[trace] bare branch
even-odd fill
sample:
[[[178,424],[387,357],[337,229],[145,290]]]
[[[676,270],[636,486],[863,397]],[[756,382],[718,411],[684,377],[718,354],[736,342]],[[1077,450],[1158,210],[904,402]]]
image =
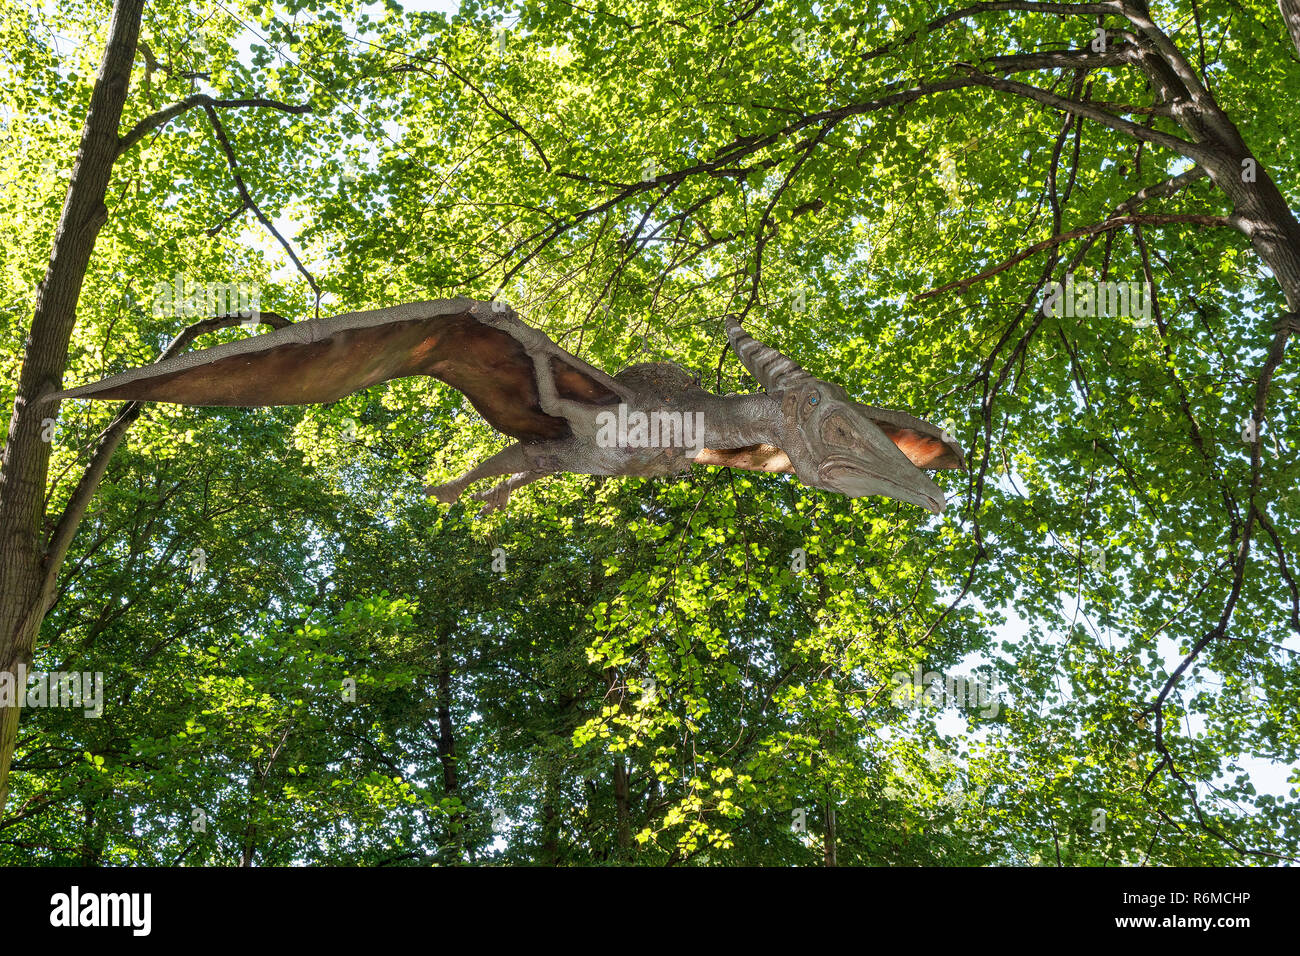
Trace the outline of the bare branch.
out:
[[[1137,48],[1130,44],[1114,44],[1105,52],[1098,53],[1087,50],[1051,50],[990,57],[978,62],[980,67],[995,72],[1006,73],[1054,69],[1071,70],[1075,69],[1092,70],[1107,66],[1122,65],[1135,62],[1138,54]]]
[[[979,73],[968,67],[971,71],[968,75],[971,85],[978,85],[1024,97],[1054,108],[1092,119],[1103,125],[1139,140],[1160,145],[1180,153],[1202,164],[1211,157],[1207,150],[1196,144],[1157,130],[1138,125],[1106,111],[1094,104],[1068,99],[1045,90],[1015,81]]]
[[[203,107],[212,125],[219,144],[226,157],[234,181],[243,201],[243,208],[252,211],[262,225],[276,238],[298,270],[304,277],[315,294],[316,316],[319,317],[319,306],[321,294],[320,286],[305,267],[291,246],[274,226],[253,199],[249,190],[238,170],[238,162],[222,124],[213,106],[205,104]],[[229,222],[232,217],[228,217],[223,223]]]
[[[1174,73],[1185,88],[1189,97],[1199,105],[1211,101],[1199,77],[1170,38],[1151,20],[1144,1],[1121,0],[1122,14],[1153,44],[1161,59]]]
[[[1123,203],[1116,207],[1114,215],[1123,215],[1142,205],[1152,199],[1169,197],[1179,192],[1195,181],[1207,176],[1206,170],[1200,166],[1194,166],[1184,172],[1153,185],[1144,187]]]
[[[1154,226],[1187,223],[1209,226],[1225,227],[1233,225],[1233,217],[1204,214],[1161,214],[1157,215],[1123,215],[1053,236],[1027,248],[1008,259],[974,276],[952,282],[920,294],[918,300],[929,298],[955,289],[963,291],[971,285],[989,278],[1038,253],[1072,240],[1105,232],[1133,224]]]
[[[907,87],[898,84],[887,87],[888,92],[878,98],[806,115],[771,133],[738,138],[709,160],[656,176],[653,180],[628,184],[603,183],[619,192],[605,201],[559,220],[517,241],[497,261],[507,260],[528,245],[536,243],[500,280],[503,286],[551,242],[580,223],[615,207],[641,193],[665,187],[675,188],[681,181],[698,174],[717,176],[740,160],[810,127],[833,125],[846,118],[909,104],[933,94],[974,87],[985,87],[1027,98],[1062,111],[1089,118],[1141,141],[1158,144],[1200,161],[1204,151],[1197,145],[1162,132],[1138,125],[1106,111],[1096,104],[1064,97],[1030,85],[979,72],[968,64],[961,64],[969,72]],[[559,172],[561,176],[582,181],[580,176]]]
[[[44,565],[46,577],[44,593],[52,596],[56,579],[69,547],[115,451],[132,423],[138,418],[144,406],[142,402],[128,402],[100,435],[90,461],[57,522],[44,553]],[[200,335],[248,321],[247,317],[236,315],[208,318],[195,323],[180,332],[162,352],[158,361],[166,360],[182,352]],[[293,323],[273,312],[263,312],[257,317],[260,324],[280,328]]]
[[[152,131],[166,124],[179,115],[198,106],[234,108],[269,108],[292,114],[304,114],[311,110],[310,104],[298,105],[287,104],[267,98],[217,99],[205,94],[196,94],[170,105],[139,121],[123,136],[119,138],[115,159],[123,154]]]
[[[946,14],[913,31],[905,36],[863,54],[861,58],[865,60],[873,59],[913,42],[921,35],[935,32],[959,20],[984,13],[1001,12],[1032,12],[1061,15],[1121,15],[1119,2],[1099,3],[1067,3],[1039,2],[1035,0],[993,0],[989,2],[976,3]]]
[[[463,84],[471,89],[489,109],[505,121],[528,140],[542,161],[547,172],[551,171],[551,164],[537,140],[502,107],[497,106],[486,93],[444,59],[439,58],[433,61],[440,65]]]

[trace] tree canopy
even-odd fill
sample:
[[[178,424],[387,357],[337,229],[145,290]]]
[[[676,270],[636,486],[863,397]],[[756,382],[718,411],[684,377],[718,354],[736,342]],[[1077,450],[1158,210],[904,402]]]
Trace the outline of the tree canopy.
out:
[[[1300,19],[1270,0],[818,4],[796,0],[537,0],[516,5],[325,2],[6,0],[0,10],[1,399],[17,408],[0,478],[2,608],[8,667],[102,675],[103,709],[24,707],[0,814],[0,862],[114,864],[1273,864],[1300,856],[1300,608],[1295,334],[1300,328]],[[66,402],[56,424],[22,417],[29,386],[79,384],[186,349],[258,333],[237,317],[211,322],[209,289],[254,288],[266,324],[454,295],[504,299],[564,348],[611,372],[638,361],[675,360],[720,393],[758,388],[726,348],[725,315],[860,400],[940,422],[965,448],[970,471],[944,473],[945,515],[882,498],[844,499],[775,475],[700,468],[673,480],[561,476],[531,485],[491,518],[422,495],[502,445],[461,394],[428,378],[407,378],[322,406],[252,410]],[[67,316],[66,355],[41,345],[78,191],[93,190],[96,104],[113,97],[113,68],[126,77],[85,266]]]

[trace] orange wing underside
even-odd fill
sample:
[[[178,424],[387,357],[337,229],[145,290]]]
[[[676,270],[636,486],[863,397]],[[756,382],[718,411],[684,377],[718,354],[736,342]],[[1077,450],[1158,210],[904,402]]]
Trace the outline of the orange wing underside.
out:
[[[963,468],[964,464],[958,454],[940,439],[909,429],[878,421],[877,426],[892,440],[914,466],[923,469]],[[793,473],[793,467],[788,456],[781,448],[768,444],[757,444],[735,449],[703,449],[693,461],[697,464],[734,468],[767,473]]]
[[[945,469],[964,468],[964,463],[956,452],[948,445],[938,438],[909,429],[896,427],[880,421],[876,421],[877,425],[904,454],[914,466],[923,469]]]
[[[520,343],[506,332],[482,323],[469,312],[345,329],[318,341],[283,344],[267,350],[243,353],[169,372],[142,376],[128,382],[92,390],[87,397],[171,402],[202,406],[250,406],[293,405],[331,402],[377,383],[413,375],[432,375],[461,391],[495,429],[523,441],[546,441],[571,435],[568,420],[545,413],[540,404],[534,364]],[[549,363],[561,398],[598,405],[617,403],[618,395],[583,371],[554,356]]]
[[[281,342],[261,350],[244,350],[161,372],[145,368],[123,381],[125,374],[74,390],[82,397],[173,402],[192,405],[243,406],[293,405],[331,402],[374,384],[411,375],[432,375],[461,391],[496,430],[529,443],[569,437],[572,428],[566,419],[550,415],[541,408],[534,363],[520,342],[504,330],[482,323],[468,311],[341,328],[318,340]],[[918,469],[964,468],[963,455],[956,444],[943,442],[936,427],[902,412],[865,408],[869,416]],[[770,473],[794,472],[788,454],[768,443],[729,449],[703,449],[695,463]],[[588,405],[616,405],[619,397],[604,383],[560,356],[552,356],[548,364],[560,397]]]
[[[793,473],[793,467],[786,453],[779,448],[768,444],[757,444],[741,448],[720,450],[707,448],[702,449],[699,455],[694,459],[694,463],[722,467],[731,467],[754,471],[774,473]]]
[[[917,468],[961,468],[966,467],[958,453],[938,438],[882,421],[875,421],[880,429]],[[746,471],[781,472],[793,475],[794,469],[787,454],[774,445],[747,445],[738,449],[703,449],[695,458],[695,464],[708,464],[720,468],[742,468]]]

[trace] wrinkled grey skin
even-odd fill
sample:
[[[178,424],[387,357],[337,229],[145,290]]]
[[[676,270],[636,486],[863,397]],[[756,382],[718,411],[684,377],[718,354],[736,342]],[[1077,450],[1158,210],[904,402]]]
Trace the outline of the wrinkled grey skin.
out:
[[[630,367],[612,378],[582,362],[580,367],[618,394],[631,412],[702,412],[704,423],[704,445],[709,449],[736,449],[765,443],[784,451],[796,476],[806,485],[852,497],[884,495],[942,513],[945,502],[942,490],[903,453],[868,416],[868,407],[853,402],[840,386],[815,378],[785,356],[751,338],[734,318],[728,318],[728,341],[744,365],[765,388],[766,393],[719,396],[703,390],[691,374],[673,363],[649,363]],[[546,413],[569,420],[573,436],[559,441],[514,444],[450,483],[424,489],[443,503],[455,502],[471,482],[507,474],[507,480],[472,497],[485,503],[482,515],[505,505],[512,491],[546,475],[562,472],[601,475],[667,476],[684,472],[693,465],[692,448],[601,447],[596,443],[598,413],[604,409],[559,398],[549,368],[549,358],[557,354],[573,364],[574,358],[510,313],[495,315],[479,314],[480,320],[501,327],[522,343],[534,362],[542,408]],[[894,415],[886,410],[869,409],[877,417]]]
[[[757,394],[720,396],[705,391],[690,373],[670,362],[633,365],[612,377],[567,352],[500,304],[462,298],[412,303],[291,324],[272,333],[181,354],[89,384],[40,396],[43,403],[73,398],[175,401],[183,404],[245,406],[326,402],[391,378],[424,373],[473,385],[500,407],[526,402],[529,415],[539,410],[568,427],[511,427],[525,437],[454,481],[425,491],[449,504],[477,480],[508,476],[493,488],[475,495],[490,511],[505,504],[514,489],[551,473],[570,472],[603,475],[664,476],[682,473],[696,464],[793,473],[806,485],[849,496],[883,495],[942,512],[944,495],[921,468],[965,468],[960,446],[934,426],[901,412],[857,404],[838,386],[815,378],[779,352],[752,339],[734,318],[728,318],[729,345],[766,391]],[[638,444],[632,433],[612,439],[606,418],[621,411],[630,419],[639,415],[688,421],[699,426],[688,442],[680,431],[665,440]],[[441,340],[435,329],[444,316],[454,336],[441,346],[453,350],[479,333],[466,319],[504,333],[518,345],[496,355],[469,345],[459,366],[437,351]],[[535,395],[513,394],[521,375],[530,377]],[[392,334],[404,329],[432,336],[422,342]],[[500,391],[490,394],[493,371],[502,371]],[[553,369],[563,369],[564,390],[558,389]],[[567,437],[550,441],[540,436],[564,433]],[[257,378],[259,368],[275,382]]]
[[[918,469],[868,416],[868,408],[852,401],[840,386],[813,377],[784,355],[757,342],[745,332],[734,318],[728,317],[728,338],[738,357],[780,407],[776,437],[768,440],[786,452],[800,481],[806,485],[852,497],[882,495],[919,505],[937,514],[945,509],[944,493],[922,470]],[[870,410],[878,416],[881,410]]]

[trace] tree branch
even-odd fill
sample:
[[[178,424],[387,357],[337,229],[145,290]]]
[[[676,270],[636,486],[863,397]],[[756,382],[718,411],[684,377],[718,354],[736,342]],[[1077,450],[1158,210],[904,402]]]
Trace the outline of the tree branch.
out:
[[[1051,50],[1028,53],[995,56],[979,61],[979,67],[1002,73],[1054,69],[1071,70],[1075,69],[1094,70],[1102,67],[1132,63],[1138,58],[1138,49],[1130,44],[1114,44],[1105,52],[1093,52],[1089,50]]]
[[[100,435],[90,461],[65,507],[50,537],[44,553],[45,593],[53,595],[56,578],[79,525],[120,442],[143,409],[143,402],[128,402]],[[248,317],[236,315],[208,318],[192,324],[180,332],[162,352],[158,361],[164,361],[184,351],[200,335],[246,322]],[[261,312],[258,317],[259,324],[280,328],[290,325],[290,321],[272,312]]]
[[[258,220],[278,241],[298,270],[304,277],[315,295],[315,311],[318,318],[321,293],[320,286],[305,267],[291,246],[274,226],[253,199],[249,190],[238,170],[238,162],[222,124],[213,106],[206,103],[203,107],[212,125],[219,144],[226,157],[234,181],[243,201],[243,208],[252,211]]]
[[[941,16],[903,37],[860,55],[863,60],[874,59],[902,46],[912,43],[922,34],[935,32],[959,20],[984,13],[1012,11],[1062,15],[1122,15],[1119,2],[1087,3],[1058,3],[1035,0],[993,0],[989,2],[976,3]]]
[[[1233,217],[1204,214],[1160,214],[1156,215],[1123,215],[1111,218],[1099,223],[1079,228],[1059,234],[1028,247],[1005,261],[974,276],[952,282],[920,294],[916,299],[923,300],[956,289],[963,291],[971,285],[989,278],[1042,251],[1072,240],[1105,232],[1132,224],[1155,226],[1186,223],[1220,227],[1233,225]]]
[[[1108,112],[1093,104],[1066,98],[1042,89],[1015,81],[979,73],[967,65],[969,84],[982,86],[1030,99],[1063,111],[1086,117],[1133,138],[1163,146],[1188,157],[1200,164],[1211,158],[1207,150],[1198,145],[1163,132],[1139,125]]]
[[[120,137],[114,159],[118,158],[152,131],[164,125],[177,116],[198,106],[236,108],[269,108],[292,114],[308,113],[312,109],[309,104],[297,105],[287,104],[267,98],[217,99],[205,94],[196,94],[169,105],[136,123],[125,135]]]

